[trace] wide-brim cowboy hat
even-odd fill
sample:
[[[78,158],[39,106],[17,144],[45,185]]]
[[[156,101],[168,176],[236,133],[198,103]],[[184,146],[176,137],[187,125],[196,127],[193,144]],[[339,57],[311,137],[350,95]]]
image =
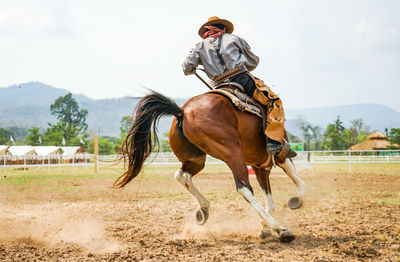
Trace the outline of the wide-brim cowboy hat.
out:
[[[228,33],[232,33],[234,29],[234,28],[233,24],[229,21],[224,19],[220,19],[219,17],[215,16],[208,18],[208,21],[201,26],[198,32],[199,36],[203,38],[203,36],[207,29],[204,27],[217,24],[221,24],[225,26],[225,32]]]

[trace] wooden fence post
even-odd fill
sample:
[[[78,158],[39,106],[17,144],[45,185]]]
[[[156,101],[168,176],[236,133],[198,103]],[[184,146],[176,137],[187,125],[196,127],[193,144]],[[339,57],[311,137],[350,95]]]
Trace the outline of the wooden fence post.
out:
[[[4,178],[6,175],[6,167],[7,155],[7,151],[4,155],[4,160],[3,158],[4,163],[3,161],[4,167]]]
[[[95,172],[97,175],[98,171],[98,136],[94,136],[94,160],[95,164],[94,162]]]

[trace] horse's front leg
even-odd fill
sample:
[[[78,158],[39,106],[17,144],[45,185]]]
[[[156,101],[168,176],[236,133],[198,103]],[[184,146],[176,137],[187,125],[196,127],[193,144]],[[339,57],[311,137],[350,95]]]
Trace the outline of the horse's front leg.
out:
[[[270,169],[268,168],[259,168],[255,166],[252,166],[252,167],[256,174],[257,180],[261,188],[262,193],[264,197],[265,204],[265,208],[268,213],[272,215],[275,209],[275,203],[272,194],[269,178],[270,173]]]
[[[185,172],[181,169],[179,169],[175,174],[175,179],[185,187],[196,199],[200,206],[200,207],[196,212],[195,219],[196,217],[196,222],[200,225],[204,225],[208,218],[209,214],[209,209],[210,203],[198,190],[193,184],[192,181],[192,176],[189,172]]]
[[[275,203],[272,194],[269,177],[270,173],[270,168],[261,168],[254,166],[252,166],[253,170],[255,171],[257,180],[260,186],[263,196],[264,196],[265,206],[266,211],[272,216],[273,213],[275,209]],[[260,237],[264,239],[268,237],[273,236],[272,235],[268,226],[264,223],[262,223],[263,227],[262,231],[261,229]]]
[[[306,189],[306,185],[305,183],[297,174],[293,161],[289,159],[286,159],[281,163],[278,162],[278,164],[291,179],[295,184],[296,185],[297,193],[298,197],[293,197],[289,200],[288,204],[289,208],[294,209],[300,208],[302,205],[303,199]]]

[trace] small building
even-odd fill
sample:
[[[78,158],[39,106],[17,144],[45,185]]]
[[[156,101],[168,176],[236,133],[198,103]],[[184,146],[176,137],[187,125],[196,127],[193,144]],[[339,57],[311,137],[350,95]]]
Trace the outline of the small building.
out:
[[[391,145],[389,141],[388,142],[388,137],[383,134],[379,132],[375,132],[367,136],[366,140],[360,143],[349,148],[349,150],[386,150]]]
[[[50,160],[51,165],[52,164],[59,163],[61,158],[60,157],[62,152],[60,147],[54,146],[35,146],[34,149],[37,154],[38,158],[37,159],[37,163],[48,164]]]
[[[35,151],[34,147],[30,146],[10,146],[8,149],[9,154],[12,156],[30,156],[37,155],[36,151]]]
[[[79,146],[70,146],[66,147],[61,147],[62,153],[63,151],[62,155],[63,163],[76,163],[89,162],[89,155],[87,151],[81,147]]]
[[[4,145],[0,145],[0,156],[3,156],[7,154],[8,150],[8,146]]]
[[[37,154],[33,146],[10,146],[8,149],[8,155],[11,156],[11,161],[7,161],[11,164],[19,165],[26,164],[36,164],[37,158],[36,159]]]
[[[34,149],[38,156],[54,156],[61,155],[61,148],[56,146],[35,146]]]

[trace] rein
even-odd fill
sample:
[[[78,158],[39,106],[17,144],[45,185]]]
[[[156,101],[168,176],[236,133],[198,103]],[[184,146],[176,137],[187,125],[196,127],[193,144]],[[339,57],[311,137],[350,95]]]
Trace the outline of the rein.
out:
[[[194,74],[211,90],[213,90],[213,87],[196,72],[197,69],[200,70],[204,72],[205,72],[205,70],[201,68],[197,68],[196,70],[195,68]]]

